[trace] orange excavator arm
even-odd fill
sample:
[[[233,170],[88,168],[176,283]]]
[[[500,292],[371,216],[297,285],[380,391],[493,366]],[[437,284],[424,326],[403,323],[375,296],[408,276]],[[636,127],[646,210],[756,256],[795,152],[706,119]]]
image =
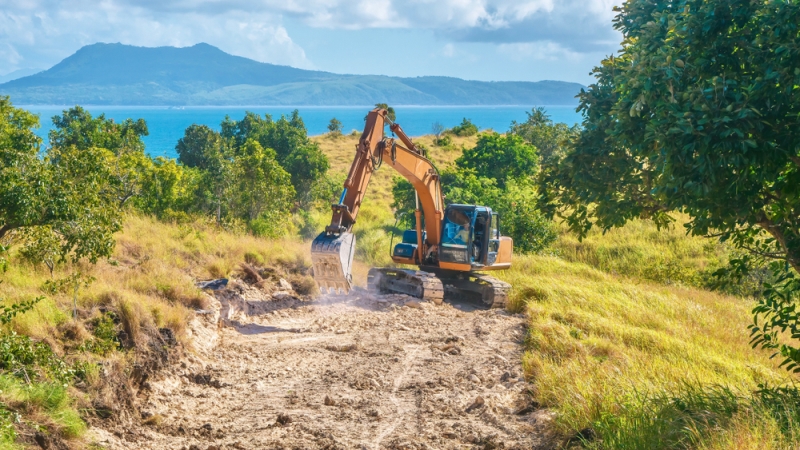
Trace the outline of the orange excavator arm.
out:
[[[331,223],[312,243],[312,261],[314,265],[314,276],[322,288],[348,291],[351,283],[350,275],[355,244],[355,239],[351,232],[373,172],[384,163],[389,165],[411,183],[415,190],[418,204],[416,215],[418,246],[417,262],[422,260],[425,250],[440,244],[441,223],[444,205],[439,175],[431,161],[427,159],[398,125],[389,121],[386,110],[377,108],[369,112],[353,161],[339,203],[332,205],[333,213]],[[400,143],[384,136],[384,125],[389,122],[391,131],[399,138]],[[421,222],[421,213],[425,218],[426,240],[422,243]]]

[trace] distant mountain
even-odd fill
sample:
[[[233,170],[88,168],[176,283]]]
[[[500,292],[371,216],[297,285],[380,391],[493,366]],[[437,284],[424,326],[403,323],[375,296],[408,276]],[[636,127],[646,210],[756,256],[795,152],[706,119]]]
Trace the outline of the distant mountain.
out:
[[[481,82],[449,77],[424,77],[408,78],[368,75],[346,75],[327,72],[306,70],[260,62],[228,54],[215,47],[203,43],[184,48],[166,47],[151,48],[99,43],[84,47],[48,70],[0,84],[0,95],[9,95],[15,104],[46,104],[61,105],[84,104],[108,105],[369,105],[380,102],[399,105],[572,105],[577,103],[575,96],[582,88],[581,84],[557,81],[523,82]]]
[[[30,75],[37,73],[42,71],[44,69],[26,68],[22,68],[24,69],[19,69],[11,72],[4,75],[0,75],[0,83],[3,83]]]

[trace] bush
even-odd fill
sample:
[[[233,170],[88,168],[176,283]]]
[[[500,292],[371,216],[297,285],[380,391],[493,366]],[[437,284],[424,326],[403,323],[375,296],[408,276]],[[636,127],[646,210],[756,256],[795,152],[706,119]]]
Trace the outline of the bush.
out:
[[[473,136],[477,134],[479,130],[477,126],[471,122],[471,120],[463,117],[462,123],[452,128],[450,132],[456,136],[465,137]]]
[[[443,135],[440,137],[438,137],[434,139],[434,145],[441,147],[448,147],[452,145],[452,139],[450,135]]]

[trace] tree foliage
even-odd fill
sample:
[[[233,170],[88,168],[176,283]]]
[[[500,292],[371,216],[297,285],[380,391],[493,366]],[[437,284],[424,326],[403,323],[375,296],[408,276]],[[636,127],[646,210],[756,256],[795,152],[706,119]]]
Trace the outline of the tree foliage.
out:
[[[692,234],[719,236],[754,254],[782,261],[796,272],[800,269],[800,131],[800,3],[793,1],[756,2],[736,0],[658,2],[651,0],[629,0],[620,9],[614,25],[625,36],[619,54],[606,59],[593,71],[597,81],[580,94],[580,109],[584,115],[583,130],[557,168],[544,174],[544,202],[551,214],[562,213],[572,229],[583,235],[593,224],[608,229],[636,217],[651,218],[661,227],[671,222],[670,211],[681,210],[691,217],[686,229]]]
[[[555,123],[547,113],[545,107],[538,107],[527,113],[527,121],[520,123],[512,122],[509,133],[519,136],[527,142],[535,147],[543,165],[552,165],[564,157],[570,139],[578,133],[579,129],[578,125],[569,126],[564,123]]]
[[[538,168],[538,157],[536,148],[526,142],[519,136],[512,134],[501,135],[495,132],[481,134],[475,147],[465,150],[456,162],[457,167],[474,170],[478,177],[494,179],[500,188],[505,188],[508,178],[520,178],[533,176]]]
[[[86,258],[93,262],[110,255],[114,246],[113,234],[120,229],[121,212],[119,208],[118,194],[121,190],[121,180],[114,176],[115,155],[108,150],[81,143],[84,148],[80,148],[73,142],[56,140],[58,145],[49,147],[41,154],[41,141],[32,130],[38,126],[38,118],[26,111],[13,107],[8,98],[0,98],[0,158],[3,164],[0,168],[0,239],[15,231],[30,231],[35,227],[39,233],[51,233],[53,237],[47,240],[49,249],[38,249],[51,260],[56,254],[59,260],[77,260]]]
[[[440,176],[446,204],[469,204],[487,206],[500,213],[502,233],[513,238],[515,248],[522,252],[538,252],[548,247],[557,237],[552,222],[544,217],[538,207],[533,175],[538,171],[538,158],[535,148],[518,136],[510,134],[487,133],[481,135],[475,147],[467,150],[456,161],[455,167],[444,170]],[[414,188],[403,178],[396,178],[392,190],[394,200],[392,207],[400,213],[410,214],[415,208]]]

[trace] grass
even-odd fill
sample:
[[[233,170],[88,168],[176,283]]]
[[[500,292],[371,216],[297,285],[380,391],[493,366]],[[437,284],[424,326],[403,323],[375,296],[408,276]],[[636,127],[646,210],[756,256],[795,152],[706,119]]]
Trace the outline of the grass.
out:
[[[718,385],[738,396],[747,396],[762,384],[776,385],[791,382],[790,378],[767,353],[750,349],[747,327],[751,320],[751,301],[696,288],[661,284],[646,280],[611,274],[585,264],[551,256],[515,255],[514,266],[500,276],[514,286],[510,309],[526,313],[530,321],[523,363],[524,372],[534,385],[536,401],[557,412],[557,424],[564,436],[592,427],[600,436],[602,444],[592,444],[600,448],[682,448],[682,444],[668,445],[662,427],[672,427],[664,415],[655,413],[664,398],[681,398],[692,393],[687,387],[702,389]],[[762,433],[766,422],[752,420],[744,413],[730,415],[737,420],[724,422],[726,426],[745,427],[736,433]],[[719,433],[732,432],[721,423],[706,426],[720,429]],[[681,421],[671,424],[682,430]],[[649,439],[661,439],[659,446]],[[712,447],[713,440],[702,440]]]
[[[727,263],[728,249],[716,241],[696,236],[687,236],[681,224],[689,218],[678,214],[676,223],[671,227],[658,230],[651,221],[641,220],[633,220],[621,228],[616,228],[604,233],[599,229],[593,228],[582,241],[568,231],[565,225],[560,225],[560,237],[551,250],[566,261],[583,263],[609,273],[637,279],[645,279],[665,284],[691,286],[707,286],[712,282],[711,273]]]

